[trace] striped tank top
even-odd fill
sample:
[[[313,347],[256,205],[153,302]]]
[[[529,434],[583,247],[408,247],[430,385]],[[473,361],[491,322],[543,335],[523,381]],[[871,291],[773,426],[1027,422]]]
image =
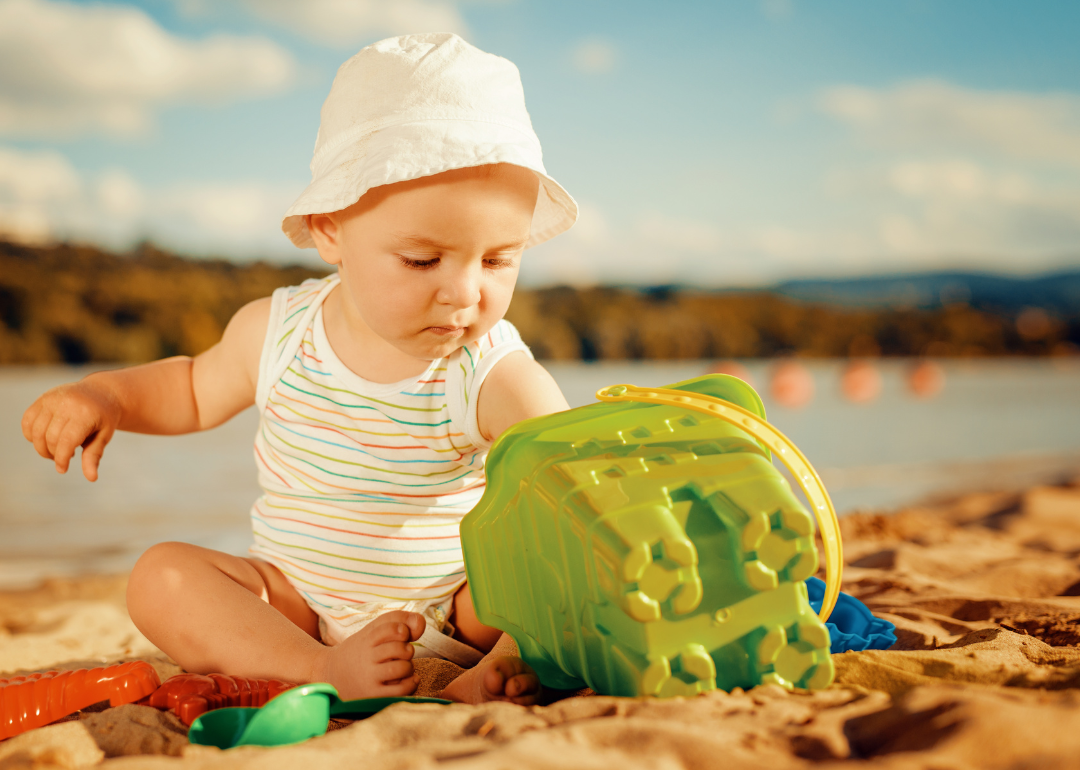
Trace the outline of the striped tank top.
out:
[[[345,367],[330,347],[323,325],[322,302],[339,281],[337,275],[275,290],[261,359],[256,401],[261,417],[254,450],[263,494],[252,507],[253,554],[277,566],[316,609],[348,606],[371,602],[388,603],[436,600],[450,596],[466,581],[458,525],[484,493],[484,460],[489,444],[479,432],[476,415],[477,396],[488,371],[509,352],[528,350],[512,324],[501,320],[485,337],[435,361],[417,378],[389,384],[368,382]]]

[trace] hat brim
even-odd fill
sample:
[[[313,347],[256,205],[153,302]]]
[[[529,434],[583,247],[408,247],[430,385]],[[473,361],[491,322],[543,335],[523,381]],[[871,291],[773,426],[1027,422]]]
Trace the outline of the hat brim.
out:
[[[541,182],[527,248],[531,248],[569,229],[578,217],[578,206],[569,193],[550,177],[538,161],[539,151],[534,137],[507,125],[477,120],[448,119],[398,125],[371,133],[345,145],[331,158],[323,160],[312,181],[285,214],[281,229],[298,248],[315,247],[306,223],[306,215],[338,211],[354,204],[369,190],[375,187],[433,175],[454,169],[501,163],[513,164],[533,171]]]

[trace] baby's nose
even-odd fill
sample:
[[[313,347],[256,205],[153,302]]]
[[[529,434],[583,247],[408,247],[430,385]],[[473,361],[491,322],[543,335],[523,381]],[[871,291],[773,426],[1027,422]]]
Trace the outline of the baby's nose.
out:
[[[482,277],[472,270],[467,269],[456,272],[448,277],[441,287],[438,298],[440,302],[457,307],[470,307],[479,303],[481,296],[480,286]]]

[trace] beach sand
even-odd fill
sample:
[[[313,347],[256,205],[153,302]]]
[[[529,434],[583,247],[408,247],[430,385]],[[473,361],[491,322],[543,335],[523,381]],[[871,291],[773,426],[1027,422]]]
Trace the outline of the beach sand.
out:
[[[970,494],[885,515],[857,514],[841,519],[847,565],[842,588],[897,625],[898,644],[889,651],[850,652],[834,656],[838,680],[827,691],[789,693],[775,686],[666,700],[576,696],[544,707],[397,704],[370,718],[290,748],[221,750],[188,745],[184,727],[170,714],[135,705],[111,709],[95,707],[58,724],[34,730],[0,744],[0,768],[104,766],[108,768],[345,768],[632,768],[822,768],[858,766],[889,768],[1080,768],[1080,483],[1024,491]],[[53,667],[78,668],[137,658],[151,662],[164,679],[180,670],[137,632],[124,611],[123,576],[51,581],[31,591],[0,593],[0,677]],[[442,660],[421,667],[424,694],[434,694],[459,670]]]

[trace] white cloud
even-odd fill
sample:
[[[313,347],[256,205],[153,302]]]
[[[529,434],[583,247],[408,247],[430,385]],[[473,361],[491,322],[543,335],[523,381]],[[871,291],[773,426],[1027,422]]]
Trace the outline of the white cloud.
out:
[[[307,0],[300,2],[293,0],[239,0],[246,10],[256,16],[321,44],[344,48],[355,47],[377,37],[425,32],[454,32],[465,36],[468,29],[454,0]],[[198,0],[183,0],[189,8],[204,12],[210,11]]]
[[[584,244],[595,246],[608,242],[612,236],[612,231],[607,218],[599,207],[591,202],[584,202],[578,201],[578,207],[579,211],[578,218],[571,231],[574,240]]]
[[[1036,94],[966,89],[941,81],[919,81],[879,90],[854,86],[841,86],[830,89],[822,94],[818,104],[823,111],[854,128],[875,145],[893,149],[972,152],[1023,160],[1045,161],[1080,166],[1080,94]]]
[[[522,278],[527,283],[625,283],[724,286],[761,283],[796,276],[842,275],[949,268],[1000,270],[1033,273],[1075,264],[1080,251],[1080,94],[1043,95],[967,89],[943,82],[916,82],[879,90],[846,86],[830,89],[820,96],[819,107],[865,141],[853,144],[843,165],[825,178],[820,202],[807,189],[806,214],[782,215],[764,211],[756,217],[716,219],[655,210],[628,212],[600,231],[579,238],[573,231],[542,246],[536,260],[543,270],[526,263]]]
[[[1031,202],[1038,196],[1030,180],[1016,173],[993,174],[977,163],[962,159],[947,159],[936,161],[918,161],[912,160],[896,162],[886,173],[887,184],[898,193],[911,198],[948,199],[971,201],[995,201],[1020,204]]]
[[[103,212],[121,220],[132,220],[144,213],[144,194],[138,182],[126,172],[118,169],[110,169],[101,175],[96,186],[96,196],[97,204]]]
[[[1024,259],[1070,255],[1080,251],[1080,183],[1052,184],[1015,171],[996,172],[966,159],[937,161],[903,161],[895,163],[885,174],[886,185],[912,206],[893,205],[890,212],[881,218],[880,229],[883,245],[893,252],[921,255],[990,255],[1005,254]]]
[[[974,90],[939,81],[919,81],[879,90],[850,86],[833,87],[821,95],[818,106],[864,139],[872,152],[858,168],[837,173],[832,192],[861,209],[861,219],[851,225],[867,238],[880,261],[910,269],[946,264],[987,267],[990,263],[1011,270],[1039,270],[1066,264],[1080,253],[1080,94],[1040,94]]]
[[[200,40],[188,40],[169,34],[137,7],[113,5],[82,5],[56,0],[0,0],[0,135],[72,137],[93,130],[119,135],[139,134],[153,124],[155,111],[168,104],[216,102],[275,93],[290,85],[297,67],[290,53],[266,38],[217,35]]]
[[[0,198],[14,202],[27,203],[36,203],[67,200],[79,195],[81,184],[79,175],[64,156],[57,152],[49,151],[26,153],[0,148]]]
[[[257,182],[239,182],[189,184],[167,188],[155,192],[156,210],[147,220],[146,226],[154,240],[186,253],[215,253],[221,255],[271,253],[297,259],[313,255],[314,251],[302,252],[291,245],[280,229],[282,215],[298,194],[296,189],[272,186]]]
[[[725,244],[720,228],[710,223],[682,217],[675,217],[654,211],[644,213],[638,218],[636,228],[636,240],[668,252],[674,251],[682,254],[701,255],[717,254]]]
[[[629,218],[626,228],[607,227],[599,234],[576,235],[574,229],[528,253],[522,272],[523,285],[672,284],[707,287],[755,285],[798,276],[827,276],[952,268],[1037,272],[1074,264],[1080,237],[1080,191],[1065,187],[1054,190],[1038,188],[1028,180],[956,162],[938,165],[900,163],[882,170],[875,187],[850,192],[863,207],[812,225],[763,221],[718,225],[707,221],[646,211]]]
[[[259,182],[193,183],[156,188],[145,187],[124,170],[113,168],[92,176],[81,175],[65,157],[53,151],[29,152],[0,147],[0,237],[34,243],[70,240],[100,244],[107,248],[124,249],[145,238],[182,253],[308,262],[318,259],[313,251],[296,250],[280,231],[281,217],[298,190]]]
[[[591,37],[580,40],[571,53],[571,63],[579,72],[592,75],[605,74],[614,70],[618,62],[618,53],[613,43],[609,40],[599,37]]]
[[[26,153],[0,148],[0,234],[22,241],[35,243],[48,240],[51,233],[51,212],[61,207],[77,205],[82,193],[82,179],[65,157],[53,151]]]
[[[835,255],[838,246],[844,257],[859,254],[866,243],[846,232],[806,232],[780,226],[753,224],[723,227],[709,221],[652,210],[639,212],[622,228],[613,227],[595,204],[580,201],[580,222],[566,234],[527,252],[522,271],[523,285],[674,284],[693,286],[727,286],[753,284],[777,278],[792,267],[811,274],[818,265],[814,260],[824,250]]]

